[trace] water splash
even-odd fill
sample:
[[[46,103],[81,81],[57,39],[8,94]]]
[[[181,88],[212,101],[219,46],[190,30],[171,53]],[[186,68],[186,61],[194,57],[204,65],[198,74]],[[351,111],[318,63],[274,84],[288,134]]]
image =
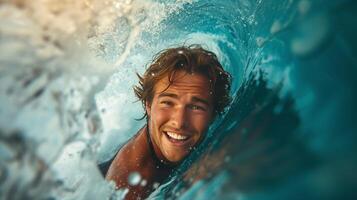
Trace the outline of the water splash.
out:
[[[14,1],[0,1],[0,77],[0,197],[6,199],[122,199],[128,190],[115,191],[114,183],[107,183],[100,175],[94,160],[103,161],[111,156],[143,124],[133,119],[141,117],[140,104],[131,104],[135,99],[132,93],[127,93],[136,82],[135,72],[143,72],[145,65],[155,53],[162,49],[179,44],[199,43],[216,53],[225,68],[234,75],[232,91],[234,101],[227,113],[212,126],[203,147],[198,148],[170,180],[157,188],[152,197],[169,198],[211,198],[284,199],[298,197],[303,193],[305,199],[340,199],[355,196],[356,177],[352,173],[356,168],[356,139],[355,135],[356,99],[356,64],[355,17],[356,3],[347,0],[341,1],[280,0],[276,2],[262,1],[201,1],[88,0],[69,1],[39,0],[29,1],[18,0]]]
[[[129,174],[128,179],[128,183],[132,186],[138,185],[140,183],[141,179],[141,177],[139,173],[137,172],[133,172]]]

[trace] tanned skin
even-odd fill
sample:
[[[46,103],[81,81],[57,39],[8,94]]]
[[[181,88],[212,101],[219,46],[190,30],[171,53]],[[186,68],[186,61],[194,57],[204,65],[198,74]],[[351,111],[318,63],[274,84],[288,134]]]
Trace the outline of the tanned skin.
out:
[[[147,136],[147,128],[146,126],[139,130],[136,136],[129,140],[129,142],[125,144],[117,154],[110,167],[106,175],[106,179],[114,181],[116,184],[117,188],[128,188],[129,192],[126,194],[125,199],[129,200],[134,199],[143,199],[147,197],[155,189],[154,184],[162,183],[171,173],[175,166],[176,165],[172,165],[158,164],[156,160],[152,157],[148,139]],[[143,187],[140,183],[134,186],[128,184],[128,179],[129,175],[134,172],[139,172],[140,174],[141,180],[145,180],[146,183]]]
[[[191,74],[184,71],[176,71],[174,78],[175,81],[170,84],[169,77],[165,77],[156,83],[154,89],[155,93],[151,102],[146,104],[147,120],[147,125],[139,131],[135,137],[130,140],[118,153],[112,163],[106,176],[106,180],[113,180],[118,188],[128,188],[129,192],[125,198],[128,199],[139,199],[146,198],[153,190],[154,183],[161,183],[168,178],[174,168],[178,166],[196,145],[200,143],[213,118],[213,114],[212,97],[209,88],[209,81],[206,76],[199,74]],[[140,184],[133,186],[128,183],[128,176],[134,172],[139,173],[142,179],[146,181],[146,185],[143,186]]]

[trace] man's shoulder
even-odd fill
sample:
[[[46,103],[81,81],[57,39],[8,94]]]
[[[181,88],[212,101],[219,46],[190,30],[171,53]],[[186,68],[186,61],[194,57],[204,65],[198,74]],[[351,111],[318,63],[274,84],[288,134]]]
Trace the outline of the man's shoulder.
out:
[[[144,165],[147,159],[144,157],[148,156],[146,137],[145,127],[143,127],[131,138],[115,153],[113,157],[108,160],[104,162],[99,164],[98,166],[103,176],[106,176],[109,171],[125,171],[137,168]]]

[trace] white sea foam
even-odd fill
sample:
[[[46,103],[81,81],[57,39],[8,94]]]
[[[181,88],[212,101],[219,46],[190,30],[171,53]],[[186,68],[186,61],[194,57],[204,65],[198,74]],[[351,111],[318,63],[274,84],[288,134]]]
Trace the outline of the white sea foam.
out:
[[[129,61],[137,58],[135,44],[143,43],[142,32],[154,33],[160,31],[160,22],[190,1],[174,1],[167,3],[153,1],[133,0],[122,1],[118,0],[80,0],[74,1],[66,0],[60,1],[52,0],[14,1],[0,1],[0,129],[1,143],[4,148],[1,152],[1,162],[0,175],[6,179],[0,187],[0,198],[21,199],[36,199],[52,197],[60,199],[99,199],[120,198],[121,192],[115,192],[113,185],[105,182],[98,171],[95,160],[98,150],[113,149],[117,143],[134,134],[127,130],[131,123],[130,119],[140,117],[140,113],[136,107],[130,108],[134,98],[127,89],[132,87],[131,82],[117,82],[112,80],[126,80],[123,76],[133,80],[134,72],[143,68],[145,59],[135,60],[136,68],[132,69]],[[114,82],[116,88],[121,88],[119,92],[112,90]],[[129,133],[126,137],[121,136],[123,131]],[[12,193],[15,187],[17,194]],[[118,74],[110,78],[114,72]],[[35,180],[40,183],[34,185]]]

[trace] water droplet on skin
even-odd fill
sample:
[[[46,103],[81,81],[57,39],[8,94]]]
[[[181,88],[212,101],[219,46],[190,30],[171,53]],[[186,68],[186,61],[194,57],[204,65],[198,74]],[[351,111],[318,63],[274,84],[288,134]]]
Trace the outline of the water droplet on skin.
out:
[[[144,186],[142,187],[146,186],[147,182],[144,178],[140,183],[140,186]]]
[[[154,184],[153,182],[153,188],[156,189],[159,187],[159,183],[155,182]]]
[[[155,73],[151,73],[151,76],[155,76]]]
[[[130,173],[128,177],[128,181],[129,185],[134,186],[138,184],[139,184],[139,183],[141,179],[141,177],[139,173],[137,172],[133,172],[131,173]]]

